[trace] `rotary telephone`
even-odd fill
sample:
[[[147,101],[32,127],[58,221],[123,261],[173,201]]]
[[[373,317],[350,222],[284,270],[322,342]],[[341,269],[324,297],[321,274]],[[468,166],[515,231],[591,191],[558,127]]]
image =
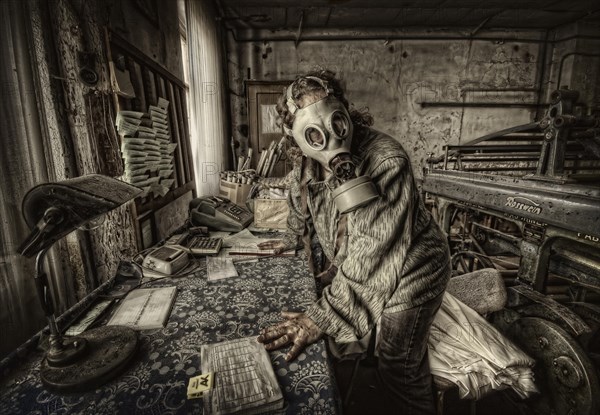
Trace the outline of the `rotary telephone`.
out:
[[[252,222],[253,218],[253,214],[248,210],[233,203],[228,199],[216,196],[207,196],[195,199],[190,202],[190,220],[194,226],[206,226],[213,230],[237,232],[242,230]]]

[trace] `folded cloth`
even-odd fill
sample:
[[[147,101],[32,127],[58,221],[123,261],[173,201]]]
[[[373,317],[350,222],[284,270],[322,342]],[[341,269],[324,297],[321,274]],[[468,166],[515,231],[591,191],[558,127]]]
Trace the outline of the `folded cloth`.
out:
[[[525,398],[538,391],[534,383],[533,367],[535,362],[475,311],[446,292],[441,306],[431,327],[429,342],[429,361],[432,374],[451,381],[458,386],[460,398],[477,399],[494,390],[512,388],[520,397]]]

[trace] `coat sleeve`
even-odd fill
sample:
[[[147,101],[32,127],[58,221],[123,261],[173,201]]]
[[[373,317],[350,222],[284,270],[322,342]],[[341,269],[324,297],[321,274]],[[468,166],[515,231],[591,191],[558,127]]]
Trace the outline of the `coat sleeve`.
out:
[[[300,237],[303,235],[304,225],[304,219],[302,211],[301,190],[301,165],[296,165],[291,173],[290,188],[287,198],[289,213],[287,219],[287,223],[288,237]]]
[[[370,174],[380,194],[380,198],[349,214],[348,227],[347,254],[330,286],[325,289],[321,298],[307,309],[306,314],[327,334],[340,343],[355,341],[368,333],[383,312],[384,307],[396,290],[398,280],[402,275],[414,220],[417,215],[413,212],[418,209],[419,199],[409,163],[404,157],[395,156],[383,160]]]

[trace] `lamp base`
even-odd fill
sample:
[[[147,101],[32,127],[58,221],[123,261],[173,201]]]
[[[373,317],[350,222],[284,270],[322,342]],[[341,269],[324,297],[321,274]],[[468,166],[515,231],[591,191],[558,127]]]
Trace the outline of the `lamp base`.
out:
[[[86,352],[71,364],[63,366],[53,366],[45,357],[41,365],[41,381],[51,391],[55,393],[75,393],[89,390],[98,387],[119,374],[131,360],[137,350],[138,340],[137,332],[127,327],[117,326],[104,326],[81,333],[78,337],[84,339],[87,343]]]
[[[73,337],[51,336],[50,339],[50,348],[46,354],[46,359],[49,365],[55,367],[68,365],[80,359],[87,351],[87,342],[84,338],[78,337]],[[55,342],[59,343],[57,347],[53,347]]]

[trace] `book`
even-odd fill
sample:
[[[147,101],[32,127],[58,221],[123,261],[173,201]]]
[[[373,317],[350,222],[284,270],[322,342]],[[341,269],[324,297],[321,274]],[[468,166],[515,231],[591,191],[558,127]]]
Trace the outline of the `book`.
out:
[[[219,415],[240,414],[248,415],[259,414],[283,409],[284,399],[272,366],[269,355],[262,344],[257,343],[255,336],[202,346],[201,351],[201,364],[203,373],[215,373],[213,388],[203,394],[203,412],[207,414]]]
[[[69,326],[65,333],[66,336],[76,336],[80,334],[89,328],[108,307],[113,301],[111,298],[106,300],[102,300],[96,303],[86,312],[84,316],[80,318],[74,323]]]
[[[120,325],[139,330],[155,329],[164,327],[170,314],[176,295],[177,288],[174,285],[169,287],[143,288],[139,288],[132,291],[123,299],[106,325]]]

